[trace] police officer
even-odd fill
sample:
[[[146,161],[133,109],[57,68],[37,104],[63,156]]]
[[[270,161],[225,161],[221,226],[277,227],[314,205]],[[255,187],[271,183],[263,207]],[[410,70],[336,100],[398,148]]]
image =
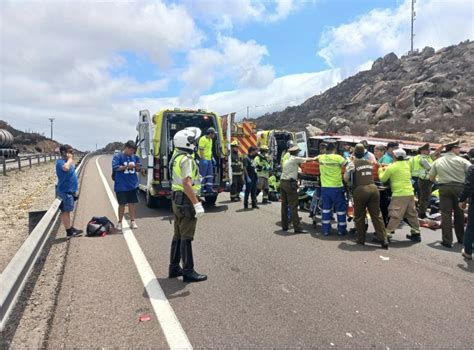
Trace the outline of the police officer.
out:
[[[258,179],[257,186],[257,197],[260,191],[262,191],[262,204],[266,204],[271,203],[268,201],[269,189],[269,173],[271,169],[271,162],[267,156],[268,148],[265,144],[260,147],[260,151],[257,155],[255,159],[255,163],[257,172]]]
[[[388,249],[388,242],[385,227],[379,206],[380,200],[380,195],[377,187],[374,182],[373,175],[373,161],[365,159],[366,152],[365,147],[361,144],[356,144],[354,151],[354,155],[355,159],[350,163],[344,175],[344,180],[351,185],[353,193],[354,209],[355,223],[357,234],[357,244],[365,245],[366,227],[365,223],[366,213],[368,209],[378,239],[381,243],[382,249]]]
[[[348,163],[347,160],[340,155],[335,154],[335,143],[329,142],[326,147],[327,153],[316,157],[316,159],[319,163],[320,167],[321,189],[322,207],[322,229],[325,236],[329,235],[331,230],[331,225],[330,221],[332,216],[331,212],[334,206],[336,211],[338,224],[338,233],[340,236],[347,234],[347,227],[346,216],[347,204],[343,182],[342,168]]]
[[[422,219],[426,218],[426,212],[429,205],[432,189],[432,183],[429,178],[429,172],[432,164],[436,156],[438,156],[442,148],[438,148],[433,154],[430,154],[430,144],[426,143],[418,149],[419,154],[410,159],[412,177],[417,186],[414,187],[418,189],[418,217]]]
[[[453,243],[452,226],[453,222],[452,217],[454,212],[454,228],[458,243],[462,244],[464,232],[464,214],[459,205],[459,197],[462,191],[467,170],[471,163],[467,160],[459,156],[460,152],[460,144],[458,140],[445,145],[447,153],[433,163],[429,174],[431,182],[437,181],[439,185],[440,195],[440,209],[442,217],[441,227],[442,229],[442,245],[448,248],[453,248]]]
[[[287,147],[282,153],[280,163],[280,168],[283,169],[283,166],[286,161],[287,160],[288,160],[290,156],[289,149],[293,147],[294,146],[294,142],[292,140],[288,140],[286,145]]]
[[[192,246],[198,218],[204,216],[204,210],[202,205],[197,196],[201,188],[198,166],[192,156],[196,145],[195,133],[189,130],[181,130],[176,133],[173,140],[176,151],[170,162],[172,173],[172,206],[174,217],[174,234],[171,246],[170,262],[169,269],[169,278],[174,278],[179,276],[183,276],[183,282],[198,282],[206,280],[208,276],[197,273],[194,269]],[[180,266],[180,261],[182,261],[182,269]]]
[[[243,160],[239,153],[238,148],[239,144],[237,140],[234,140],[231,144],[231,158],[232,178],[232,182],[230,190],[230,197],[231,201],[241,201],[240,194],[242,190],[244,181],[243,180]]]
[[[298,195],[298,185],[297,181],[298,175],[298,169],[301,164],[312,159],[308,158],[296,157],[300,151],[299,146],[294,146],[288,149],[289,158],[284,162],[280,184],[281,206],[281,221],[283,230],[287,231],[289,227],[288,218],[288,207],[290,208],[294,231],[296,233],[307,233],[307,231],[301,228],[298,213],[298,206],[299,202]]]
[[[380,180],[385,183],[390,181],[392,196],[389,208],[389,222],[386,229],[389,235],[397,229],[402,219],[406,218],[411,228],[410,234],[406,237],[414,242],[421,242],[420,228],[417,214],[413,188],[411,180],[411,171],[409,162],[406,153],[402,148],[394,149],[393,156],[396,161],[388,166],[380,167],[378,172]]]

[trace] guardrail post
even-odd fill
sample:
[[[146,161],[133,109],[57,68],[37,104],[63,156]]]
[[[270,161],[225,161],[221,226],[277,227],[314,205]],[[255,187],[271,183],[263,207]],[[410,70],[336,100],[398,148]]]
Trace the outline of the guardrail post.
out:
[[[18,169],[21,170],[21,158],[19,157],[15,158],[17,159],[18,165]]]
[[[40,165],[40,157],[41,156],[37,155],[37,164]]]
[[[5,176],[7,175],[6,172],[7,171],[6,166],[6,161],[5,157],[2,157],[0,158],[2,162],[3,175]]]
[[[52,161],[52,156],[53,155],[49,154],[49,160]]]
[[[47,160],[47,156],[45,155],[44,155],[44,160],[45,164]]]
[[[32,168],[32,159],[30,155],[28,158],[29,163],[29,167]]]

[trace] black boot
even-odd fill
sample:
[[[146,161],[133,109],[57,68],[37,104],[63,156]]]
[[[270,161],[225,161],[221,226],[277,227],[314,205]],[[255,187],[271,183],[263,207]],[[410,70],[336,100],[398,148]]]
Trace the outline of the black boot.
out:
[[[389,243],[388,239],[386,239],[382,241],[381,246],[382,249],[386,249],[386,251],[389,247]]]
[[[197,273],[194,269],[193,255],[192,248],[192,240],[181,240],[181,253],[183,261],[183,268],[182,272],[183,276],[183,282],[199,282],[207,280],[207,276]]]
[[[181,276],[182,276],[182,270],[179,264],[181,259],[181,248],[180,246],[181,240],[173,240],[171,244],[170,260],[169,269],[169,278],[175,278]]]

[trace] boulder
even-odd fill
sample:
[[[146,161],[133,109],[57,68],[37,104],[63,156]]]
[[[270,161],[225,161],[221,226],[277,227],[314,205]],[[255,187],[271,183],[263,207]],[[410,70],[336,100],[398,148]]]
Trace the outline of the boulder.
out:
[[[330,119],[327,127],[327,131],[330,132],[337,132],[344,127],[350,125],[350,121],[347,120],[347,119],[340,117],[334,117]]]
[[[405,86],[402,88],[400,94],[397,96],[395,104],[397,108],[404,109],[412,108],[416,106],[420,105],[424,97],[434,94],[435,90],[435,84],[428,82],[421,82]]]
[[[371,70],[376,73],[382,72],[383,70],[383,58],[379,57],[381,58],[376,59],[372,65],[372,66]]]
[[[309,123],[317,127],[318,128],[323,129],[323,130],[327,128],[328,123],[323,119],[319,118],[314,118],[309,121]]]
[[[324,131],[310,124],[306,124],[305,129],[308,136],[309,137],[317,136],[320,135],[324,134]]]
[[[368,104],[364,107],[364,111],[365,111],[369,112],[374,113],[380,108],[381,104]]]
[[[366,99],[370,94],[372,90],[369,85],[365,84],[363,84],[356,94],[351,98],[351,102],[360,102]]]
[[[457,117],[461,117],[463,116],[461,104],[458,100],[454,99],[443,99],[443,104],[445,108],[447,113],[452,113],[452,116]]]
[[[374,117],[377,121],[377,122],[386,118],[390,115],[390,106],[388,102],[386,102],[377,110]]]
[[[426,46],[423,50],[422,49],[421,56],[425,59],[431,57],[435,54],[435,49],[431,47]]]
[[[351,130],[349,126],[345,126],[341,128],[342,129],[337,130],[337,133],[341,135],[351,135]]]
[[[400,60],[396,54],[392,52],[383,57],[383,62],[384,66],[396,66],[400,65]]]

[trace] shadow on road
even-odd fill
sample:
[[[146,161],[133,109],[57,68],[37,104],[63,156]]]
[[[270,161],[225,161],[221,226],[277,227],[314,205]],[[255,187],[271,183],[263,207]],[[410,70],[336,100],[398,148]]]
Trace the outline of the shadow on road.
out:
[[[458,264],[457,266],[462,270],[467,272],[474,273],[474,262],[472,261],[465,260],[466,265],[462,264]]]
[[[350,244],[345,242],[341,242],[338,247],[338,248],[342,250],[351,252],[366,251],[374,251],[379,249],[381,248],[374,245],[371,245],[366,243],[366,245],[360,245],[355,242]]]
[[[218,205],[210,206],[204,205],[205,209],[205,211],[211,213],[215,213],[224,212],[228,210],[228,205]]]
[[[462,245],[460,244],[454,244],[453,248],[448,248],[441,245],[441,241],[435,241],[437,242],[428,243],[427,245],[432,248],[435,249],[443,251],[447,251],[456,253],[460,253],[462,248]]]
[[[190,291],[186,290],[183,291],[184,288],[186,288],[187,284],[183,282],[181,278],[158,278],[158,281],[161,287],[167,298],[167,299],[171,299],[185,297],[189,296],[191,294]],[[149,299],[149,296],[146,288],[144,288],[143,297]],[[153,296],[158,299],[158,296]]]

